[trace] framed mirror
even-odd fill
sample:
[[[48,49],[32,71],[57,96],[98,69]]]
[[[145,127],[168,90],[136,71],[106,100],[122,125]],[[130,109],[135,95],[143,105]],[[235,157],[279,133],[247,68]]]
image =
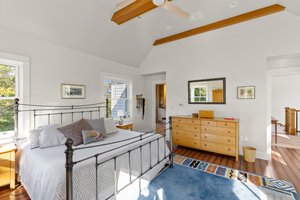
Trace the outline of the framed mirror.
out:
[[[191,104],[226,104],[226,78],[216,78],[212,79],[194,80],[188,81],[188,103]]]

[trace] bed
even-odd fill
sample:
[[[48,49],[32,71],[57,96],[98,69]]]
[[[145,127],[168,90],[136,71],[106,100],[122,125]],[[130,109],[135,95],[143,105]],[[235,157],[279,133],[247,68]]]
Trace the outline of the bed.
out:
[[[67,139],[66,144],[44,149],[31,149],[28,142],[23,143],[20,147],[19,169],[20,181],[28,193],[32,200],[40,200],[78,199],[82,200],[103,199],[138,199],[142,188],[146,187],[148,183],[164,169],[167,165],[172,166],[172,154],[166,140],[166,135],[156,134],[152,132],[144,133],[125,130],[120,129],[118,132],[108,135],[105,140],[85,145],[72,146],[73,140]],[[80,106],[80,111],[76,111],[76,106],[71,106],[72,112],[68,111],[64,112],[60,106],[58,114],[51,106],[51,112],[46,113],[49,109],[49,107],[39,110],[36,104],[34,109],[19,109],[20,104],[16,100],[16,120],[21,111],[29,112],[34,112],[34,125],[38,116],[51,116],[52,114],[63,117],[66,113],[72,115],[72,122],[74,113],[78,112],[83,116],[85,112],[89,113],[91,117],[94,111],[91,105],[84,107]],[[100,107],[98,104],[95,108],[100,113]],[[32,106],[25,103],[23,106]],[[42,110],[42,115],[37,112]],[[88,112],[84,110],[88,108]]]

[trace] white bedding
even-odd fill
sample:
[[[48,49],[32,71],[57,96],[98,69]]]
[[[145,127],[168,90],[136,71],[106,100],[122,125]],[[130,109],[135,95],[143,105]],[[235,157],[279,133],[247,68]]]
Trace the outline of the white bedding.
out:
[[[65,192],[66,175],[65,168],[65,145],[44,149],[31,149],[29,144],[23,147],[19,163],[19,172],[22,183],[32,200],[53,200],[66,199]],[[87,200],[95,199],[96,184],[95,167],[95,158],[74,165],[73,177],[74,199]],[[103,164],[98,167],[98,183],[99,199],[105,199],[114,192],[115,183],[114,180],[114,164],[113,160]],[[117,164],[118,190],[129,183],[129,170],[128,153],[117,159]],[[74,161],[120,146],[133,141],[133,140],[101,147],[95,147],[74,152]],[[98,157],[98,162],[102,161],[146,143],[161,136],[156,134],[148,138],[126,146],[119,149],[108,152]],[[160,161],[165,157],[164,152],[164,144],[166,156],[169,154],[169,150],[162,137],[158,142],[159,146],[159,154],[156,139],[151,145],[151,166],[155,165],[158,161],[158,156]],[[140,133],[131,131],[120,130],[120,132],[110,135],[103,141],[86,145],[81,145],[76,147],[88,146],[103,143],[113,142],[140,135]],[[139,148],[131,152],[132,179],[136,177],[140,174],[140,150]],[[134,199],[138,198],[137,182],[123,191],[114,198],[119,199]],[[148,181],[152,180],[163,167],[167,160],[166,159],[155,167],[150,170],[143,178],[143,184],[147,184]],[[143,173],[150,168],[150,152],[149,154],[150,145],[145,145],[142,151],[143,158],[142,163]],[[146,134],[144,137],[150,136]]]

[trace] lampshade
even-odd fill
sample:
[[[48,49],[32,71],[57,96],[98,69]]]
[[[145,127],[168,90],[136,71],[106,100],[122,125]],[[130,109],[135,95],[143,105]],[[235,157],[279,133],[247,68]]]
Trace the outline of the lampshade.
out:
[[[123,110],[118,110],[117,113],[118,118],[119,117],[123,117],[125,115]]]
[[[153,4],[157,6],[162,6],[164,4],[165,0],[152,0]]]

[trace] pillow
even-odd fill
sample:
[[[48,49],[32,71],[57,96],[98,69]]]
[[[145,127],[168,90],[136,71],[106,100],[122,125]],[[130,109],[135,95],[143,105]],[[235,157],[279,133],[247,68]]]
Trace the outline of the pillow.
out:
[[[55,124],[51,124],[53,125],[48,125],[43,127],[38,130],[40,131],[39,138],[39,144],[40,148],[46,148],[61,145],[65,143],[66,139],[62,133],[58,130],[59,125]]]
[[[35,130],[30,130],[29,133],[29,137],[31,148],[31,149],[38,148],[39,146],[39,138],[41,130],[37,129],[33,129]]]
[[[82,130],[92,130],[93,128],[88,124],[86,120],[82,119],[78,121],[63,127],[57,129],[67,138],[71,138],[74,142],[73,145],[75,146],[79,145],[83,143]]]
[[[92,128],[94,130],[96,130],[101,133],[105,134],[104,118],[100,118],[98,119],[86,119],[86,120]]]
[[[118,132],[118,130],[113,119],[111,118],[106,118],[108,119],[104,119],[105,134],[110,134]]]
[[[87,144],[99,141],[104,139],[104,138],[103,134],[102,134],[95,130],[82,130],[83,143],[86,144]]]

